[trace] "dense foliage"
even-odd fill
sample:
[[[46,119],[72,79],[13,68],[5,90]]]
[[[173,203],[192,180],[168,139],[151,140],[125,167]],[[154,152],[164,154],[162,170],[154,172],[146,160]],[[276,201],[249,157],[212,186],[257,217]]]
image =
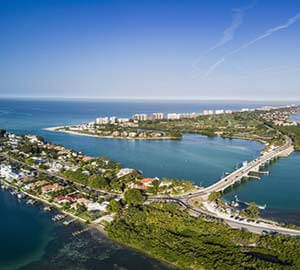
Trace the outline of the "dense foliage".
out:
[[[144,196],[142,194],[140,190],[136,189],[129,189],[125,192],[124,197],[125,201],[130,205],[134,205],[135,206],[140,205],[142,204],[144,200]]]
[[[292,138],[294,142],[295,150],[300,150],[300,125],[296,125],[298,126],[283,127],[282,126],[281,131]]]
[[[202,115],[195,118],[174,120],[165,120],[157,121],[159,120],[141,122],[140,127],[147,129],[153,129],[181,133],[197,133],[211,137],[220,135],[221,136],[229,138],[242,138],[258,140],[262,140],[275,145],[280,145],[284,143],[284,138],[274,129],[267,127],[265,121],[261,120],[259,112],[244,112],[240,113],[236,112],[231,114],[209,115]]]
[[[152,256],[169,262],[184,268],[194,269],[235,270],[252,270],[259,269],[270,270],[285,269],[289,270],[294,269],[300,269],[300,239],[280,235],[266,236],[255,235],[246,231],[234,230],[219,221],[191,217],[187,212],[180,211],[175,205],[167,204],[152,204],[137,207],[131,206],[124,210],[119,215],[111,224],[107,226],[107,230],[110,237],[115,240],[140,250]]]

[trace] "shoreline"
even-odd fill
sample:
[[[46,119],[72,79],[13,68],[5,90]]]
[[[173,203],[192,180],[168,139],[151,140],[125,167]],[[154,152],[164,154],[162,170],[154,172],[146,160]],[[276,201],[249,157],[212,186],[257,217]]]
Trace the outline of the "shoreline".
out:
[[[98,233],[103,237],[123,247],[128,249],[146,256],[159,262],[167,265],[175,269],[179,267],[175,264],[173,264],[164,259],[158,258],[147,252],[131,246],[127,244],[117,240],[110,237],[109,236],[103,225],[92,223],[86,223],[86,221],[81,218],[63,210],[54,203],[52,203],[46,200],[39,197],[35,196],[20,189],[8,182],[3,179],[0,178],[0,184],[3,184],[26,195],[27,196],[40,202],[41,204],[46,205],[53,207],[56,211],[67,215],[69,217],[74,218],[78,222],[84,227],[94,230]],[[3,193],[5,190],[1,189]],[[24,201],[21,202],[24,203]]]
[[[82,133],[74,131],[66,130],[60,130],[69,126],[58,126],[60,127],[55,127],[43,128],[43,130],[53,132],[58,132],[65,133],[73,135],[84,136],[99,138],[104,139],[112,139],[131,140],[174,140],[180,140],[183,138],[179,137],[152,137],[131,137],[113,136],[97,135],[86,133]]]
[[[83,219],[71,213],[65,211],[56,204],[48,201],[44,199],[31,194],[15,186],[8,182],[3,179],[0,178],[0,183],[1,183],[10,187],[24,194],[29,197],[38,201],[43,204],[53,207],[55,210],[68,216],[74,219],[76,219],[76,221],[80,222],[80,224],[88,227],[96,229],[100,232],[106,237],[108,237],[107,233],[104,228],[100,224],[88,223]]]

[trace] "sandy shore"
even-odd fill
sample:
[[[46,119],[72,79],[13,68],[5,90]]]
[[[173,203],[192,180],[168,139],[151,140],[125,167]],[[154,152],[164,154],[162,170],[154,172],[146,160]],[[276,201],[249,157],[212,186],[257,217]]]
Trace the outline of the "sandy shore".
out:
[[[151,138],[135,137],[130,137],[112,136],[96,135],[78,132],[69,130],[67,130],[63,129],[69,126],[60,126],[56,127],[44,128],[43,130],[54,132],[59,132],[71,134],[73,135],[84,136],[99,138],[116,139],[135,140],[178,140],[182,138],[170,137],[155,137]]]

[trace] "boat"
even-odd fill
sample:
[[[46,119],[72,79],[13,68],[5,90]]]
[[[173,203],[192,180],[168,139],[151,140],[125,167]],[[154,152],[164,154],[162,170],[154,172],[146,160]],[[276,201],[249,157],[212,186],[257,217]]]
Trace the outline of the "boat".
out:
[[[21,199],[25,198],[25,195],[22,193],[17,193],[17,198],[21,200]]]
[[[45,206],[43,209],[45,212],[50,211],[51,211],[51,208],[49,206]]]
[[[36,200],[30,199],[25,203],[28,204],[34,205],[36,202]]]
[[[59,214],[55,215],[53,218],[52,216],[52,221],[59,221],[65,218],[67,216],[62,214]]]
[[[231,204],[233,207],[238,207],[239,205],[239,203],[235,201],[232,201]]]

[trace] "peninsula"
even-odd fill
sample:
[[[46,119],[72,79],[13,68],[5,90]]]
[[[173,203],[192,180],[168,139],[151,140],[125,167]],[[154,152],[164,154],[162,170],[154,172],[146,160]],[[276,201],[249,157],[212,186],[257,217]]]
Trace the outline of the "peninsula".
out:
[[[93,225],[100,230],[104,230],[111,239],[139,250],[157,258],[184,268],[195,269],[283,269],[298,269],[300,265],[299,254],[300,240],[296,236],[300,236],[300,230],[283,226],[274,222],[264,220],[259,217],[259,207],[252,202],[245,210],[237,210],[234,206],[221,200],[222,194],[227,188],[261,172],[260,168],[275,159],[289,155],[294,149],[299,149],[299,125],[289,120],[290,115],[299,112],[299,107],[287,106],[278,108],[267,108],[256,110],[245,110],[241,112],[219,112],[215,114],[209,113],[180,119],[152,119],[127,121],[138,125],[139,130],[152,133],[158,131],[164,134],[180,134],[188,132],[217,136],[258,140],[264,142],[266,146],[261,156],[230,173],[216,183],[206,188],[194,186],[192,182],[165,178],[146,178],[137,169],[123,168],[117,163],[106,158],[96,158],[46,142],[41,137],[29,135],[20,136],[6,133],[3,129],[0,133],[1,161],[0,175],[3,188],[12,187],[16,189],[18,194],[22,193],[55,207],[74,218]],[[93,125],[110,127],[111,123],[93,124]]]

